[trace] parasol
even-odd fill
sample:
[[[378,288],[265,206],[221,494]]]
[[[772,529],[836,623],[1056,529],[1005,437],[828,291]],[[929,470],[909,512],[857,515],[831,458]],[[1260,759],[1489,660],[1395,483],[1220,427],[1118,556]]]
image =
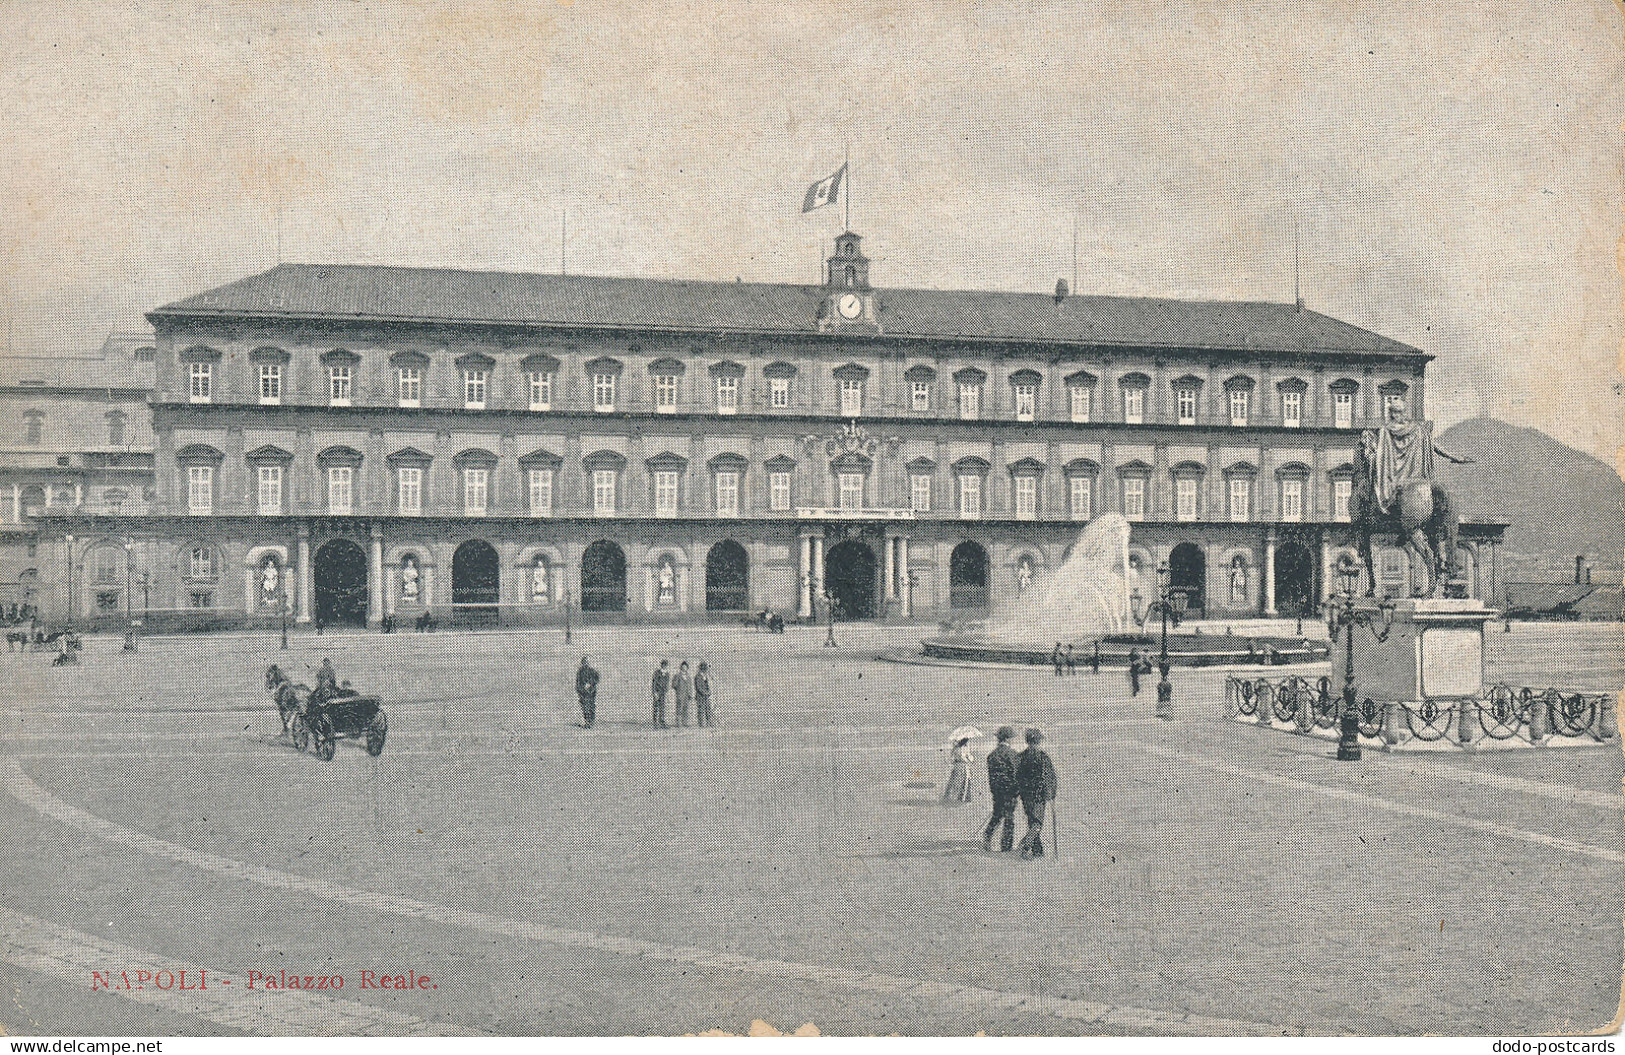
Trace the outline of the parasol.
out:
[[[956,743],[963,739],[974,739],[983,737],[985,735],[978,729],[971,725],[964,725],[957,728],[950,733],[950,743]]]

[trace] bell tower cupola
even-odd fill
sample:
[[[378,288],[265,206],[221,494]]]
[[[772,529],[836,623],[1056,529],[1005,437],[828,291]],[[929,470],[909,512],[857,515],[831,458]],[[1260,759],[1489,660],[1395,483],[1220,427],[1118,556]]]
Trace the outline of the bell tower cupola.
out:
[[[868,290],[870,286],[869,277],[869,260],[863,255],[860,246],[862,237],[849,230],[836,237],[834,252],[827,260],[827,286],[832,289]]]

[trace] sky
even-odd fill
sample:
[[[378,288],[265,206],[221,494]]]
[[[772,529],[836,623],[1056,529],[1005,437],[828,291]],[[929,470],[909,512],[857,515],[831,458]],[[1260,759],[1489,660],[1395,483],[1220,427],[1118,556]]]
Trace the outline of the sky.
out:
[[[842,220],[838,208],[800,214],[803,191],[851,155],[853,227],[864,235],[876,285],[1047,291],[1063,276],[1082,293],[1291,301],[1296,236],[1306,305],[1434,353],[1427,412],[1442,426],[1483,413],[1536,428],[1613,463],[1625,437],[1620,261],[1625,200],[1625,19],[1616,0],[1535,0],[1529,3],[1247,2],[958,3],[732,2],[542,3],[2,2],[0,17],[0,305],[16,354],[83,354],[113,330],[143,327],[145,310],[290,260],[553,271],[615,275],[812,282]]]

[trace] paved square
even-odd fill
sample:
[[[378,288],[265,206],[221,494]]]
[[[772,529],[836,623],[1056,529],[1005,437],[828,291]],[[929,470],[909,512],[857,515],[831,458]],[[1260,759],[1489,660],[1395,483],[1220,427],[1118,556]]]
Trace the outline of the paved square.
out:
[[[1220,671],[1177,672],[1176,722],[1153,722],[1151,692],[1131,701],[1122,676],[901,665],[874,660],[920,632],[842,627],[840,650],[822,649],[822,630],[771,636],[686,626],[667,630],[586,629],[567,650],[557,633],[299,637],[285,654],[268,638],[152,639],[133,657],[93,640],[82,669],[51,669],[41,654],[4,657],[13,700],[3,717],[6,854],[0,868],[5,987],[0,1022],[9,1033],[677,1033],[745,1029],[753,1019],[842,1033],[1356,1032],[1521,1033],[1598,1029],[1612,1018],[1619,994],[1625,851],[1618,749],[1384,756],[1338,765],[1329,746],[1222,721]],[[1060,774],[1060,854],[1033,864],[979,850],[989,803],[978,760],[978,798],[964,808],[939,805],[950,727],[1042,724]],[[345,741],[331,764],[288,747],[260,678],[271,660],[300,672],[327,654],[356,687],[385,695],[391,738],[377,760]],[[1541,686],[1618,687],[1618,627],[1518,628],[1491,638],[1491,676]],[[649,730],[648,674],[654,657],[708,659],[716,670],[718,728]],[[208,991],[95,989],[92,974],[142,966],[209,973]],[[570,673],[585,653],[603,670],[597,729],[579,729]],[[346,977],[344,991],[246,991],[249,973]],[[362,973],[430,975],[433,988],[361,989]]]

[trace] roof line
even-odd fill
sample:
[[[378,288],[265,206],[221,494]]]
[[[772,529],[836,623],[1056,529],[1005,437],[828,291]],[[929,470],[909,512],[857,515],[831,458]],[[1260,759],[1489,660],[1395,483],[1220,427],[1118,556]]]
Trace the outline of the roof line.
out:
[[[148,311],[149,321],[167,317],[244,318],[390,323],[397,322],[532,329],[543,328],[620,332],[668,332],[686,334],[747,334],[793,338],[815,338],[827,336],[824,332],[740,327],[686,327],[671,325],[627,325],[539,320],[509,320],[435,316],[379,315],[361,313],[283,312],[194,308],[181,310],[173,305]],[[1364,349],[1321,345],[1294,349],[1140,341],[1130,342],[1040,337],[958,335],[891,331],[875,333],[842,333],[843,340],[963,341],[984,344],[1033,344],[1049,346],[1082,346],[1276,354],[1293,354],[1304,352],[1434,359],[1434,354],[1375,335],[1392,346],[1386,349]]]

